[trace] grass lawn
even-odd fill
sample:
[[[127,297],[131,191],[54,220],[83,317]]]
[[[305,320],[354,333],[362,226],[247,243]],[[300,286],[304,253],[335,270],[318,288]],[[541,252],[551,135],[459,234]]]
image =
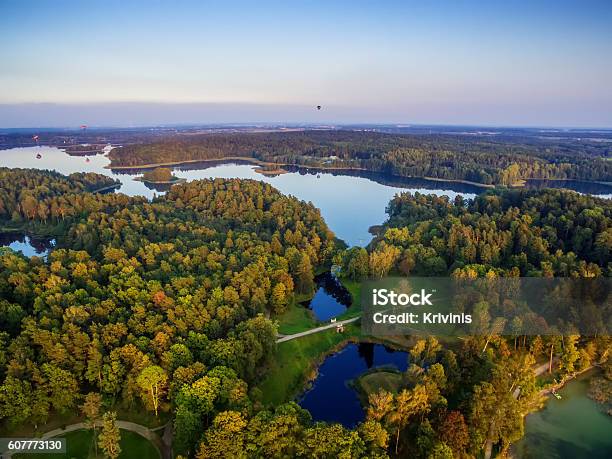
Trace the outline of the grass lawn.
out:
[[[67,450],[65,454],[21,454],[13,456],[17,459],[56,459],[61,458],[74,459],[95,459],[104,457],[100,449],[98,447],[98,456],[95,455],[95,446],[93,440],[93,432],[90,430],[79,430],[60,436],[66,439]],[[121,430],[121,439],[120,443],[121,449],[120,459],[128,459],[132,458],[145,459],[160,459],[160,456],[153,444],[143,437],[133,432]]]
[[[171,413],[160,411],[159,416],[156,417],[153,412],[143,409],[139,409],[132,407],[127,408],[117,404],[112,409],[117,412],[117,419],[123,421],[127,421],[142,425],[152,429],[165,425],[171,418]]]
[[[360,324],[349,324],[345,329],[344,333],[338,333],[333,329],[328,330],[285,342],[278,345],[276,354],[266,374],[265,378],[258,386],[263,393],[263,400],[264,405],[279,404],[291,400],[302,390],[306,380],[315,370],[321,358],[336,346],[346,340],[360,335]]]
[[[363,392],[367,395],[378,392],[381,390],[385,390],[393,393],[397,393],[401,384],[402,378],[401,373],[389,371],[382,370],[366,374],[358,378],[357,383]]]
[[[311,310],[299,304],[298,299],[289,305],[287,311],[278,318],[279,326],[278,332],[283,335],[292,334],[307,330],[315,327],[319,324],[314,317]]]

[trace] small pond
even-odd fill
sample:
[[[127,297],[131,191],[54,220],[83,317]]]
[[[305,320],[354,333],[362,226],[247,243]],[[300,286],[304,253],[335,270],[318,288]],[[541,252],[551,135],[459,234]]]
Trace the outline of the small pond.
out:
[[[355,379],[369,369],[377,367],[392,366],[401,371],[406,371],[408,364],[408,353],[394,350],[381,344],[365,343],[350,343],[338,352],[327,357],[319,369],[318,375],[311,388],[304,393],[299,403],[302,407],[310,411],[315,421],[337,422],[347,427],[352,427],[365,419],[365,413],[357,393],[349,384],[351,380]]]
[[[328,321],[344,312],[352,304],[352,298],[350,293],[331,272],[326,272],[315,277],[317,286],[317,290],[312,299],[302,303],[302,305],[312,310],[316,319],[323,322]]]

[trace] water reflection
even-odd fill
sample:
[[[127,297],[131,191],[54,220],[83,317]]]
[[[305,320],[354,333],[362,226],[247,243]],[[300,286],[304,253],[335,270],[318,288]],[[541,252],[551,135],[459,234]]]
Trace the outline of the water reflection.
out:
[[[192,180],[207,178],[238,178],[259,180],[269,183],[284,193],[312,203],[320,210],[323,217],[336,236],[351,245],[365,245],[372,239],[368,231],[369,226],[383,223],[386,218],[385,209],[389,201],[398,193],[406,191],[446,195],[453,199],[460,194],[466,198],[473,198],[477,191],[476,187],[468,193],[464,185],[452,182],[424,181],[420,179],[401,179],[401,183],[384,184],[380,176],[375,182],[376,174],[368,174],[369,178],[360,177],[353,172],[349,175],[336,172],[317,172],[313,170],[302,170],[273,177],[264,176],[255,172],[255,166],[239,161],[227,163],[213,161],[187,164],[171,168],[177,177]],[[148,188],[145,183],[134,179],[142,174],[143,170],[112,170],[105,168],[110,162],[105,155],[99,154],[85,158],[66,154],[63,150],[53,147],[28,147],[0,150],[0,165],[7,167],[33,168],[55,170],[64,174],[79,172],[96,172],[120,180],[121,186],[117,191],[130,195],[140,195],[151,198],[162,192]],[[41,159],[36,159],[37,154],[41,154]]]
[[[19,252],[28,257],[37,256],[42,257],[46,257],[51,249],[55,246],[55,239],[51,238],[37,237],[31,237],[27,235],[16,233],[0,233],[0,247],[8,247],[15,251]]]
[[[541,189],[539,188],[549,188],[566,189],[576,191],[582,194],[589,194],[608,199],[612,199],[612,185],[602,183],[590,182],[586,182],[574,180],[555,180],[533,179],[526,180],[526,187]]]
[[[311,389],[304,394],[299,403],[304,408],[309,410],[315,421],[337,422],[349,427],[353,427],[364,419],[365,415],[363,408],[356,392],[348,383],[362,374],[369,369],[386,366],[391,366],[401,371],[406,371],[408,364],[408,352],[396,351],[381,344],[363,343],[356,344],[352,343],[344,347],[341,351],[328,357],[319,368],[319,373]]]
[[[326,321],[342,313],[351,305],[352,299],[351,294],[331,272],[326,272],[315,277],[318,289],[312,299],[303,303],[303,306],[307,307],[312,310],[316,319],[320,321]]]

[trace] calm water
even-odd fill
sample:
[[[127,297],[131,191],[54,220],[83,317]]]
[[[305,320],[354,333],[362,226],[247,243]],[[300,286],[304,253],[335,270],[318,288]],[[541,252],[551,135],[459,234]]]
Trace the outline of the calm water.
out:
[[[531,179],[526,181],[526,186],[534,188],[560,188],[573,190],[583,194],[587,194],[596,195],[603,198],[612,199],[612,185],[608,185],[600,183],[583,182],[574,180],[553,180]]]
[[[50,238],[32,238],[26,235],[13,233],[0,233],[0,247],[7,246],[16,251],[22,252],[25,256],[30,257],[34,256],[45,257],[55,244],[55,240]]]
[[[275,177],[267,177],[255,172],[253,165],[209,163],[189,164],[173,168],[176,176],[190,180],[209,178],[246,178],[264,181],[273,185],[282,192],[312,203],[321,210],[322,215],[335,234],[350,245],[366,245],[371,239],[368,229],[374,225],[382,224],[386,218],[385,207],[395,194],[406,191],[449,196],[453,200],[459,193],[466,198],[472,198],[484,189],[460,183],[392,177],[376,173],[351,171],[335,172],[318,172],[314,170],[291,168],[291,172]],[[118,191],[130,195],[141,195],[151,198],[164,192],[156,190],[142,182],[133,179],[143,171],[113,171],[104,168],[110,163],[106,155],[82,156],[71,156],[58,148],[41,146],[0,150],[0,166],[45,169],[51,169],[66,174],[77,172],[97,172],[120,180],[122,184]],[[612,187],[578,182],[547,181],[546,186],[571,188],[577,191],[612,198]],[[42,158],[36,159],[36,153],[41,153]]]
[[[352,427],[364,419],[365,415],[363,408],[355,390],[347,385],[350,381],[358,377],[370,368],[390,365],[402,371],[407,370],[408,360],[408,353],[401,351],[396,351],[380,344],[364,343],[355,344],[351,343],[344,347],[341,351],[328,357],[319,368],[319,373],[312,387],[303,396],[299,403],[304,408],[309,410],[315,421],[338,422],[348,427]]]
[[[395,194],[406,191],[445,195],[452,199],[459,194],[467,198],[473,198],[479,189],[452,182],[441,182],[418,179],[385,179],[379,174],[368,174],[364,177],[301,170],[274,177],[267,177],[255,172],[254,166],[246,164],[231,164],[200,163],[174,167],[175,176],[191,180],[210,178],[245,178],[263,181],[271,184],[282,192],[313,203],[320,210],[323,217],[335,234],[350,245],[366,245],[371,239],[368,229],[373,225],[382,224],[386,217],[385,208]],[[141,195],[151,198],[162,193],[148,187],[142,182],[133,179],[143,172],[132,171],[121,173],[104,168],[109,164],[108,158],[102,154],[86,157],[69,155],[59,148],[42,146],[0,150],[0,166],[11,167],[50,169],[66,174],[77,172],[97,172],[120,180],[122,184],[118,191],[130,195]],[[36,159],[36,153],[41,153],[42,159]]]
[[[351,294],[339,281],[331,272],[325,272],[315,278],[318,288],[312,299],[302,304],[312,310],[316,319],[323,322],[337,316],[342,313],[351,305],[352,301]]]
[[[599,459],[608,459],[612,457],[612,417],[602,412],[599,405],[587,396],[590,375],[583,375],[565,386],[559,392],[562,396],[562,401],[551,397],[548,401],[544,409],[527,416],[525,424],[525,437],[513,447],[516,458],[543,458],[576,459],[580,458]]]

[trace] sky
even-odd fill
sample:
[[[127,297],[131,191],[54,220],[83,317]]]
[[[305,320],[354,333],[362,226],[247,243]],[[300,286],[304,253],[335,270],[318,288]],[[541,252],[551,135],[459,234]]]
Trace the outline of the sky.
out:
[[[506,126],[612,127],[612,1],[495,1],[359,1],[181,1],[62,1],[0,0],[0,127],[71,126],[82,124],[105,126],[133,126],[159,124],[236,123],[258,122],[450,124]]]

